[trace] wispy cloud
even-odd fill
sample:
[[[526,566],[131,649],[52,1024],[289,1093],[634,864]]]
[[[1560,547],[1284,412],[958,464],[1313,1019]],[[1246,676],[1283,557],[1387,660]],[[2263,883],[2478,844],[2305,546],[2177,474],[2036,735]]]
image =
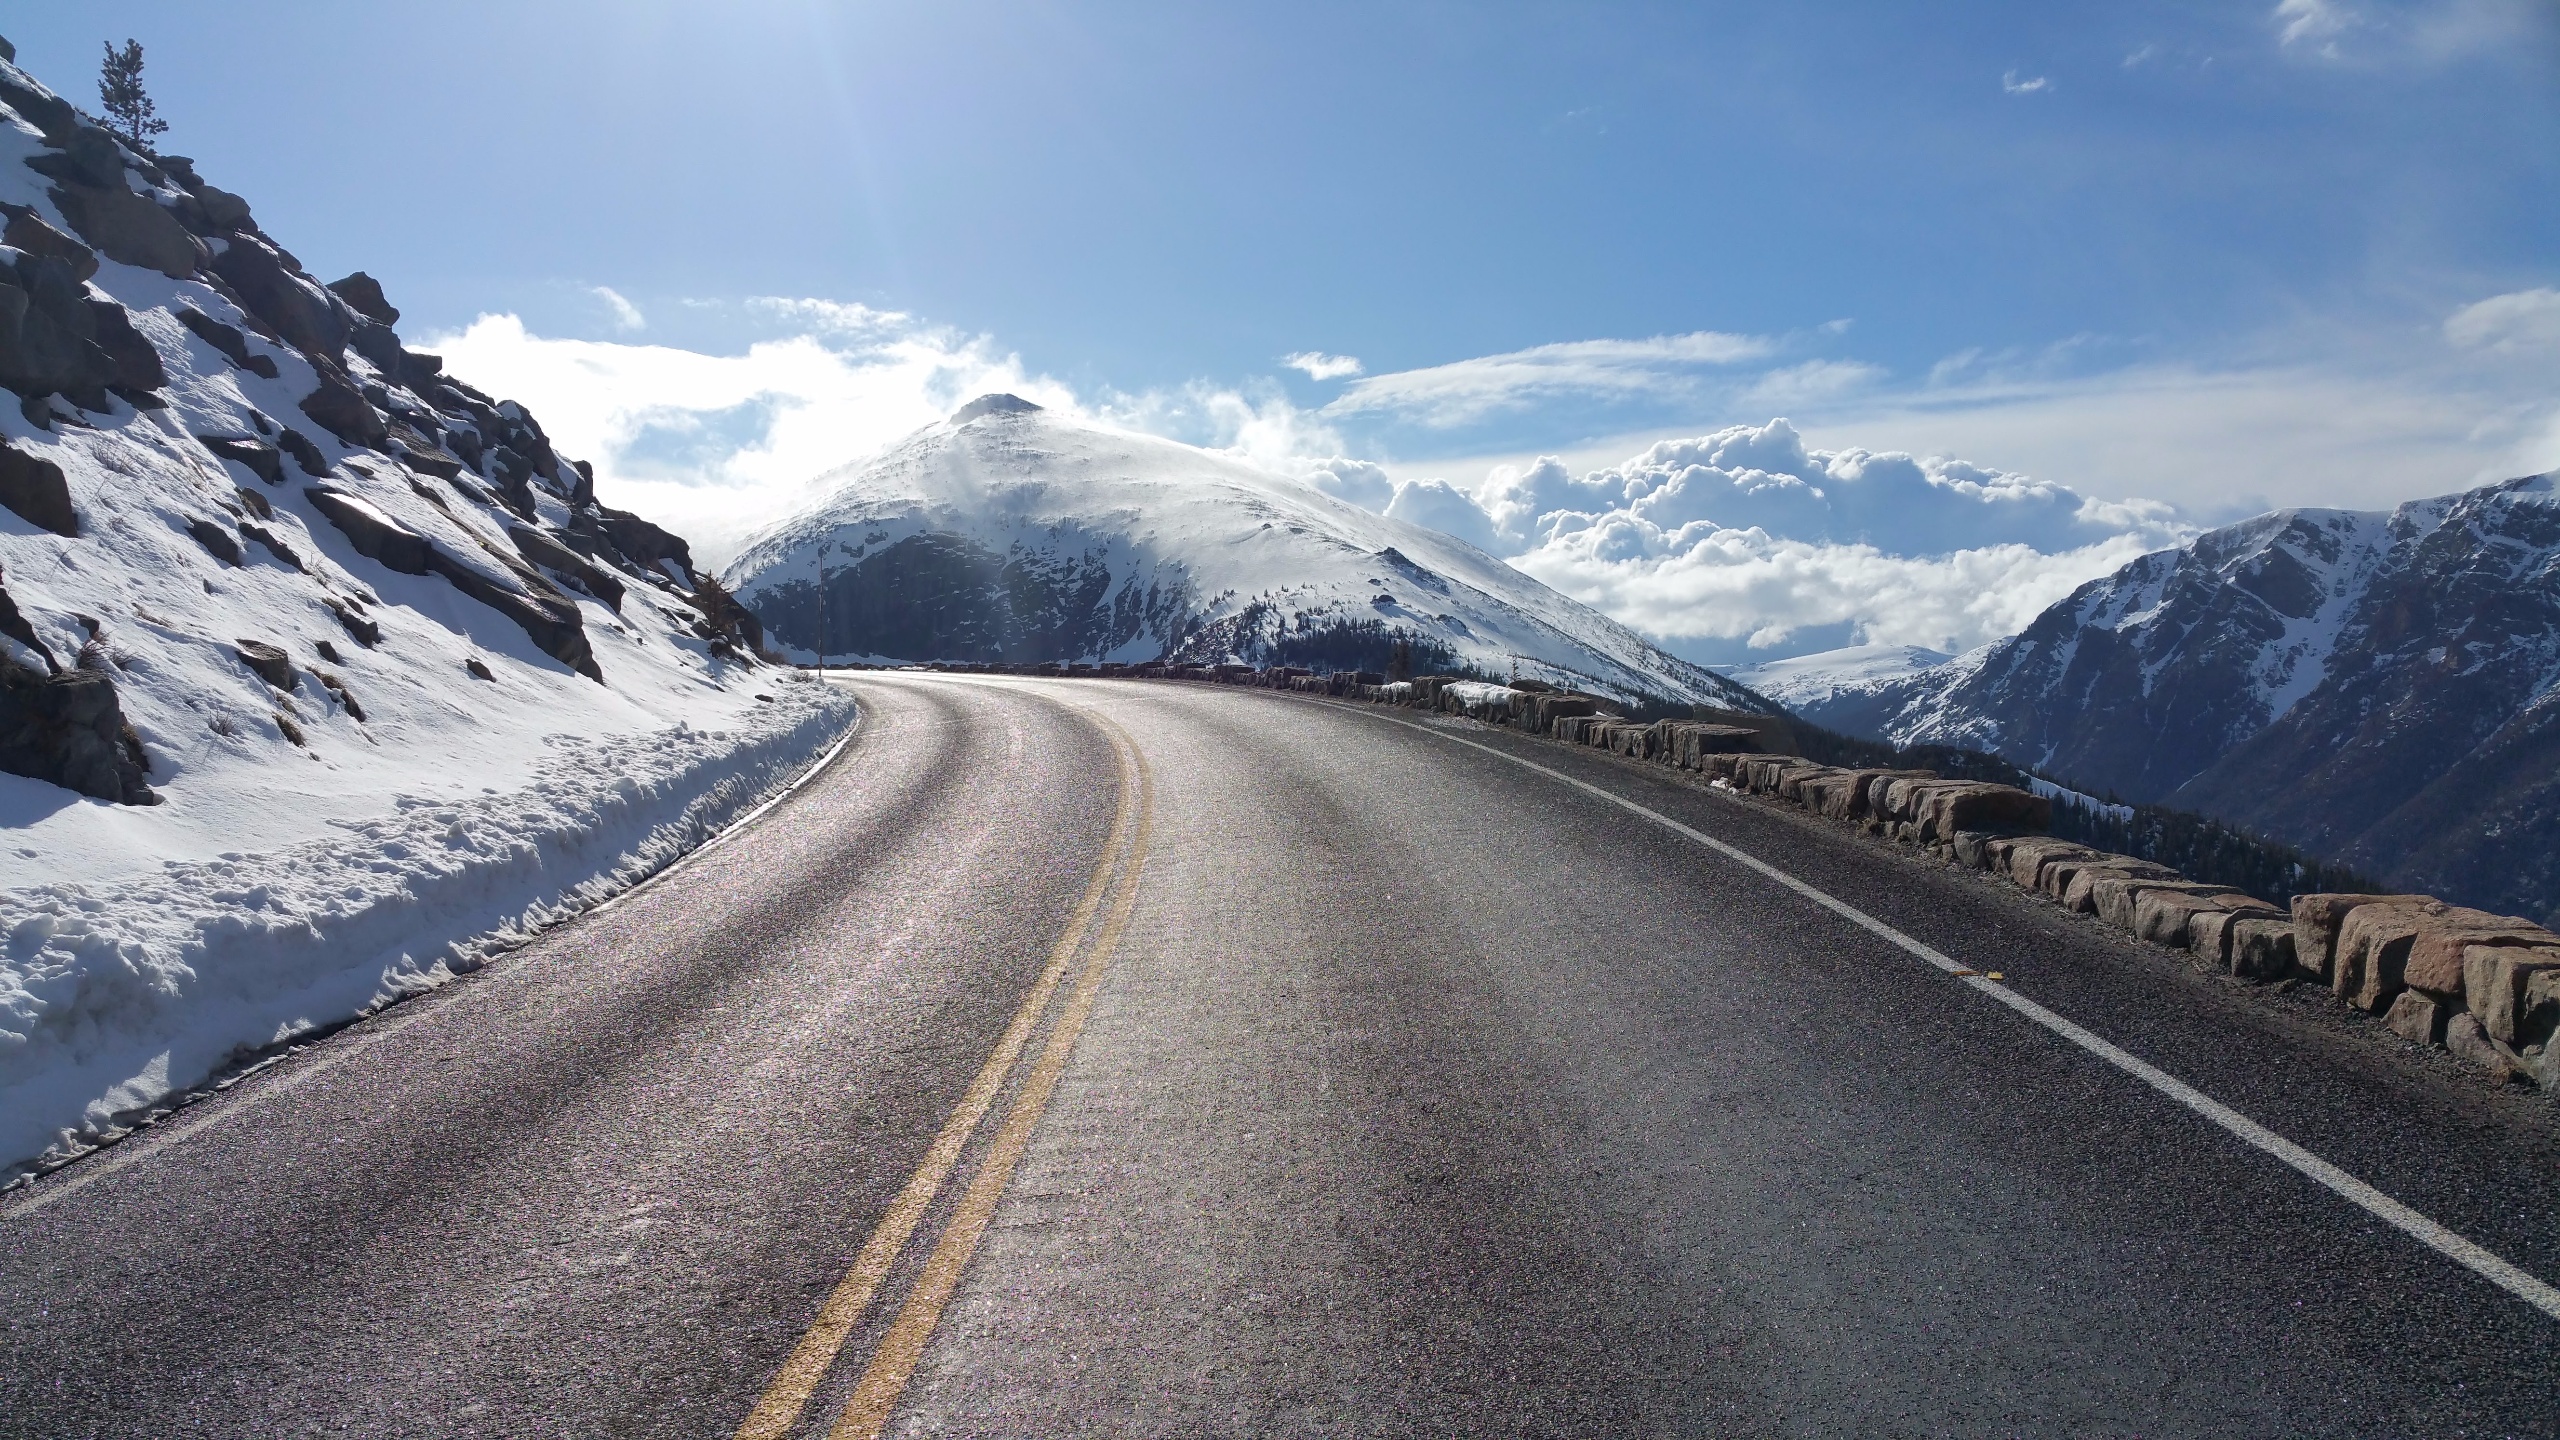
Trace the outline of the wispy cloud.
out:
[[[2137,68],[2157,57],[2160,53],[2159,46],[2155,43],[2145,43],[2123,57],[2121,67],[2125,69]]]
[[[1360,375],[1365,367],[1357,357],[1332,355],[1316,351],[1304,351],[1288,355],[1280,362],[1286,367],[1302,371],[1313,380],[1324,381]]]
[[[2013,96],[2026,95],[2049,91],[2053,87],[2050,78],[2041,76],[2021,80],[2016,70],[2012,69],[2004,73],[2002,80],[2002,88],[2005,93]]]
[[[1490,414],[1564,396],[1610,398],[1678,393],[1691,387],[1691,373],[1700,366],[1724,366],[1768,355],[1775,345],[1766,337],[1703,331],[1641,339],[1606,339],[1556,343],[1358,380],[1325,409],[1336,415],[1389,412],[1443,429],[1478,420]]]
[[[2459,309],[2444,322],[2443,331],[2448,342],[2463,349],[2503,352],[2560,348],[2560,290],[2545,287],[2497,295]]]
[[[2341,37],[2364,22],[2361,14],[2342,0],[2279,0],[2270,18],[2278,28],[2280,45],[2333,57],[2337,56]]]
[[[614,289],[606,286],[590,286],[590,292],[605,304],[617,329],[627,332],[635,332],[646,328],[646,318],[635,304]]]

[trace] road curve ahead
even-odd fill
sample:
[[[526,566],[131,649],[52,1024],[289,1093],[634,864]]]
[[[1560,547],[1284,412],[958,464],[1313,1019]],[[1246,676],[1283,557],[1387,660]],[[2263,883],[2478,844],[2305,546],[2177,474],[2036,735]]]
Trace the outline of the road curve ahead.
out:
[[[642,891],[434,995],[342,1032],[126,1143],[0,1199],[0,1434],[40,1436],[1705,1435],[2551,1435],[2560,1407],[2560,1324],[2528,1292],[2560,1275],[2554,1112],[2355,1035],[2322,1006],[2237,991],[1996,884],[1662,772],[1443,719],[1217,686],[864,674],[864,726],[835,764],[761,819]],[[2395,1222],[2126,1068],[2146,1065],[2406,1208]],[[2121,1059],[2036,1021],[2040,1006]],[[1918,945],[1998,983],[1924,964]]]

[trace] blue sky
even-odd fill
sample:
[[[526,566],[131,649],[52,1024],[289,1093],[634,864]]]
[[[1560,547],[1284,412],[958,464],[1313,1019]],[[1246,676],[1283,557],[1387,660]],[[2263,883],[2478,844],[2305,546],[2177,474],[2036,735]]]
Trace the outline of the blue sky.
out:
[[[765,513],[806,474],[877,447],[971,384],[1007,380],[1106,417],[1300,464],[1335,455],[1375,464],[1386,484],[1439,481],[1476,503],[1553,454],[1575,475],[1617,467],[1652,444],[1789,418],[1811,448],[1939,455],[2096,501],[2165,506],[2115,535],[2144,543],[2276,503],[2376,504],[2560,463],[2560,9],[2546,0],[2302,0],[2104,5],[1163,5],[663,3],[329,5],[249,2],[55,5],[5,22],[25,68],[84,101],[101,39],[142,39],[172,148],[254,203],[263,225],[324,276],[365,268],[461,368],[520,394],[644,506],[714,529]],[[1743,634],[1709,634],[1619,596],[1605,603],[1699,655],[1724,656]],[[1924,560],[1886,512],[1865,531],[1788,537]],[[1886,631],[1838,617],[1788,628],[1782,647]],[[1523,566],[1585,594],[1620,596],[1565,565]],[[2077,533],[2019,540],[2044,557],[2098,543]]]

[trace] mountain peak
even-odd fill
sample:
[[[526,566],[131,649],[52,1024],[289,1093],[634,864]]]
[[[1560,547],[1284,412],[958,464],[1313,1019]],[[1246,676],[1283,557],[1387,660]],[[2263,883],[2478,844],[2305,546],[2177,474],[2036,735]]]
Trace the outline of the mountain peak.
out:
[[[1044,407],[1009,393],[992,393],[975,398],[952,414],[948,423],[957,426],[987,415],[1028,413],[1041,411]]]

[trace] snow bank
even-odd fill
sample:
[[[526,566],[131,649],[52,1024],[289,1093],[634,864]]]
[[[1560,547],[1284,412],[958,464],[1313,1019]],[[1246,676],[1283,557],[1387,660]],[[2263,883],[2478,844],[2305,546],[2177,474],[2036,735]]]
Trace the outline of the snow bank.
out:
[[[673,729],[596,738],[550,737],[539,780],[515,791],[454,798],[402,795],[372,819],[329,821],[334,835],[276,849],[177,862],[109,884],[59,883],[0,892],[0,1161],[50,1163],[111,1138],[141,1113],[244,1055],[434,987],[538,929],[590,908],[671,863],[797,774],[848,728],[851,699],[811,682],[783,683],[728,730]]]

